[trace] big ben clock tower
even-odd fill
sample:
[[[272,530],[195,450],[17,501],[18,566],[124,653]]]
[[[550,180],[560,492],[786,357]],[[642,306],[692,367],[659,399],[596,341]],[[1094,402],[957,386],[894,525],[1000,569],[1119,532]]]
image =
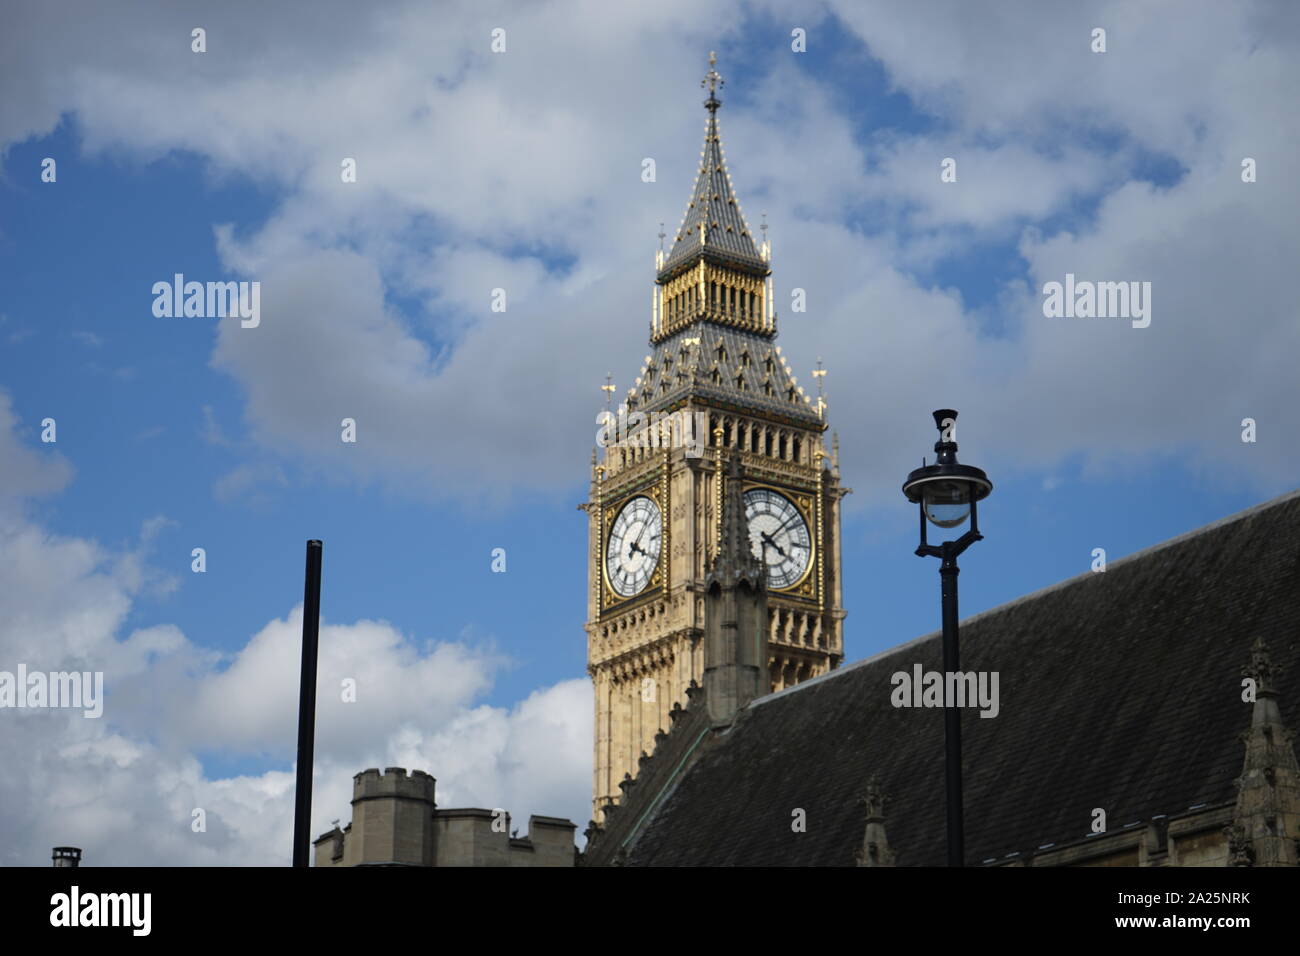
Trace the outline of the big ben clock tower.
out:
[[[595,686],[594,809],[599,822],[604,805],[620,800],[620,781],[637,772],[639,756],[654,749],[656,734],[670,726],[669,712],[703,676],[707,625],[706,580],[723,540],[723,494],[741,496],[727,511],[742,503],[752,555],[765,566],[767,630],[765,683],[773,692],[833,670],[843,657],[840,555],[840,487],[836,449],[824,449],[825,403],[804,394],[775,343],[777,333],[768,241],[756,244],[733,191],[719,136],[716,59],[711,54],[704,145],[697,181],[670,254],[657,253],[650,333],[651,349],[618,417],[633,429],[616,428],[593,467],[589,501],[581,506],[589,516],[588,669]]]

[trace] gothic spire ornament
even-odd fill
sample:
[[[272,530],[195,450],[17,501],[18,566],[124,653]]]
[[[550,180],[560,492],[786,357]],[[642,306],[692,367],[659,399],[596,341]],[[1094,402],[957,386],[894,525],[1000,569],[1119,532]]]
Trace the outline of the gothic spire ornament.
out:
[[[716,52],[711,51],[709,55],[709,64],[710,68],[701,82],[701,87],[709,90],[709,98],[704,105],[711,113],[715,112],[722,102],[716,98],[716,91],[726,83],[716,69],[717,58]]]
[[[702,83],[710,92],[705,104],[708,116],[698,178],[681,225],[677,231],[673,248],[660,272],[661,281],[685,267],[692,267],[700,258],[742,268],[759,276],[767,275],[767,267],[757,249],[733,191],[721,143],[717,112],[722,103],[715,94],[724,82],[715,69],[716,55],[711,54],[709,71]]]

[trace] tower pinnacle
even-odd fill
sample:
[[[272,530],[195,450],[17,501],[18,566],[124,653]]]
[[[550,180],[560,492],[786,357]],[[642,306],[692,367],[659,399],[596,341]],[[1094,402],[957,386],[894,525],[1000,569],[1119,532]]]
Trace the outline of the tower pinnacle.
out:
[[[721,143],[717,111],[721,103],[716,93],[725,83],[716,69],[716,54],[710,54],[709,70],[701,84],[708,92],[705,136],[696,183],[667,257],[657,263],[656,283],[663,289],[664,307],[655,313],[653,340],[663,339],[699,318],[743,327],[769,337],[774,333],[766,279],[770,274],[769,262],[756,246],[732,186]]]
[[[727,466],[718,551],[709,574],[709,581],[717,580],[732,583],[745,578],[753,588],[765,587],[765,566],[753,552],[750,531],[745,512],[743,483],[739,454],[731,454]]]
[[[701,82],[701,87],[706,87],[709,92],[709,98],[704,104],[711,114],[715,113],[722,102],[716,98],[716,90],[725,85],[725,81],[716,70],[717,57],[715,52],[711,51],[709,57],[709,63],[710,69]]]

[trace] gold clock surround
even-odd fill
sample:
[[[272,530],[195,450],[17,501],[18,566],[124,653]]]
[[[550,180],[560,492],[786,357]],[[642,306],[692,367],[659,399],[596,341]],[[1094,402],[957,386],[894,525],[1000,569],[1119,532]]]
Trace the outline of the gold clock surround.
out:
[[[601,499],[600,561],[601,588],[600,609],[604,611],[616,607],[625,608],[661,592],[668,572],[670,536],[666,472],[649,482],[642,481],[622,491],[608,503]],[[641,496],[652,501],[660,511],[662,543],[655,568],[646,586],[634,595],[624,596],[614,590],[609,580],[606,556],[613,523],[627,504]]]
[[[797,510],[809,531],[810,545],[810,553],[807,565],[798,579],[792,584],[784,588],[771,588],[771,593],[780,595],[804,597],[815,600],[817,596],[815,582],[810,579],[814,571],[819,567],[820,543],[814,518],[816,513],[816,501],[814,493],[792,488],[761,482],[743,482],[742,492],[746,494],[751,490],[762,489],[773,492],[789,500]]]

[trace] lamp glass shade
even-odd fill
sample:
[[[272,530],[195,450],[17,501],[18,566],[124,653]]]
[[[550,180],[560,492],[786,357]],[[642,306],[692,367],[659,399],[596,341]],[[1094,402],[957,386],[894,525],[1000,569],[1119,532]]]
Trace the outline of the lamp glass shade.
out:
[[[970,512],[971,503],[969,482],[960,480],[946,480],[927,483],[924,488],[923,497],[924,513],[929,521],[940,528],[954,528],[965,522]]]

